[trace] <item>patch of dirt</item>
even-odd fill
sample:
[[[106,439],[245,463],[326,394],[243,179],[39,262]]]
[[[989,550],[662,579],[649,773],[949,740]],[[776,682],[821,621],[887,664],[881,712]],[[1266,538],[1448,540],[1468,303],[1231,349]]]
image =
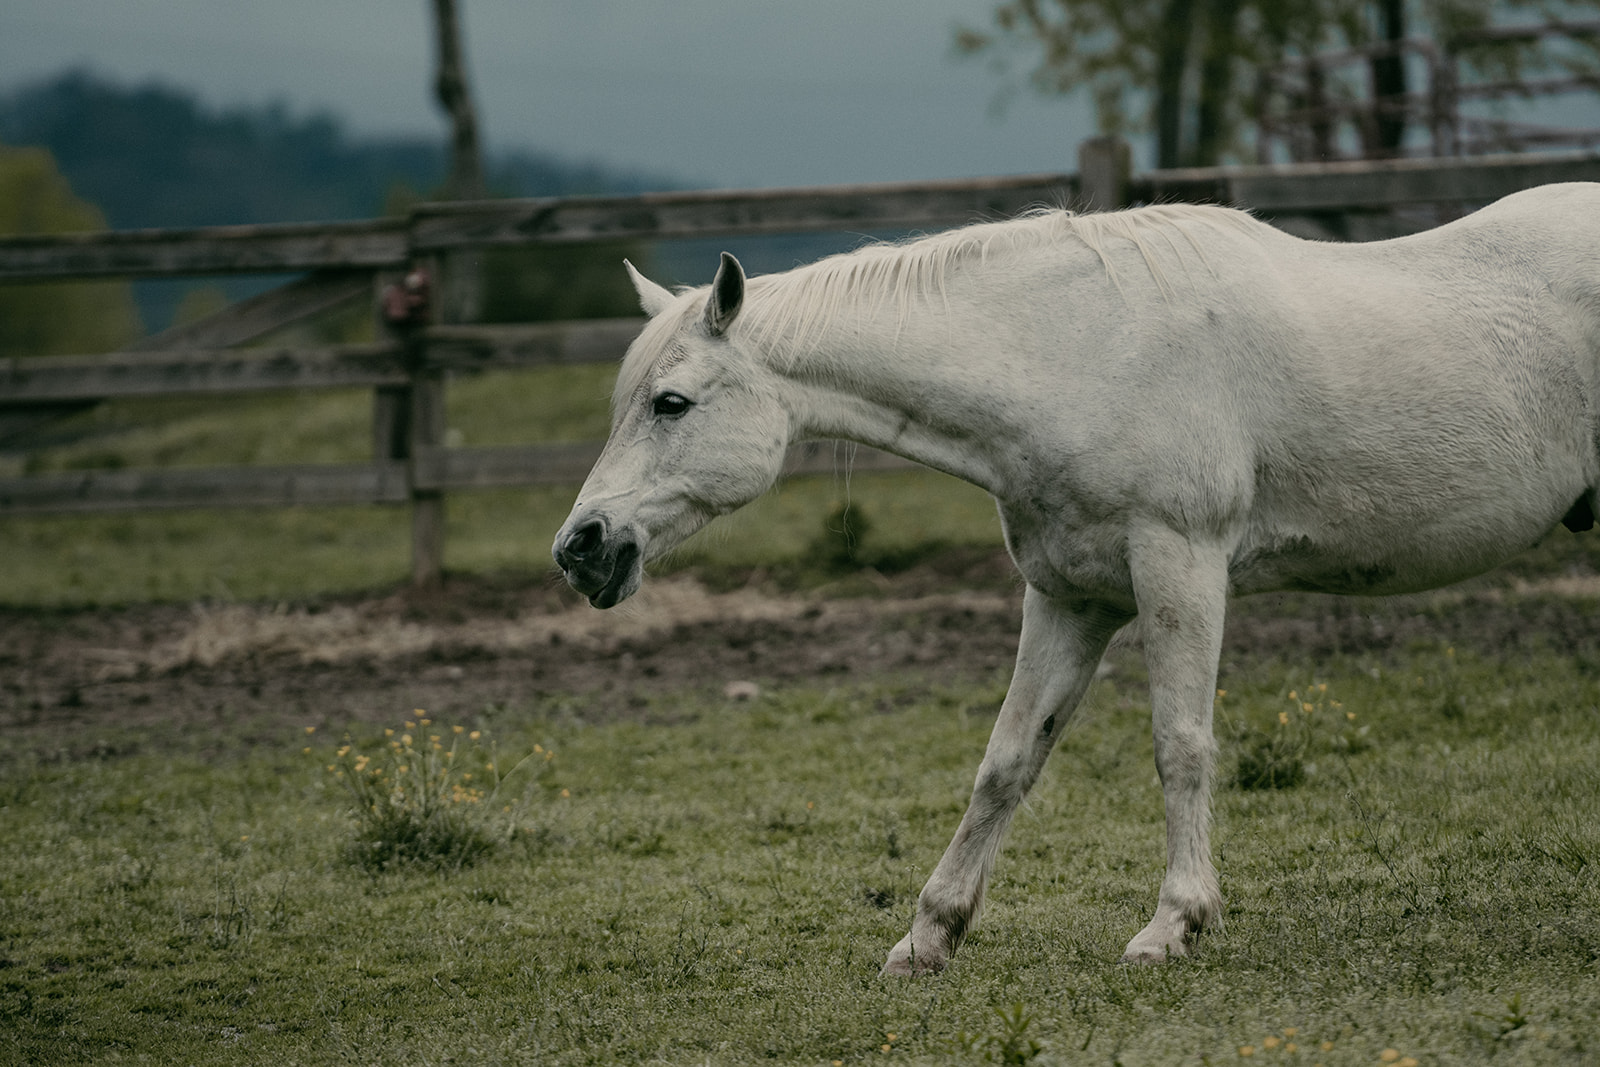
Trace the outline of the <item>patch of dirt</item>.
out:
[[[572,713],[592,722],[646,714],[653,691],[691,689],[718,701],[756,685],[913,675],[929,684],[1004,677],[1015,654],[1022,594],[1002,553],[966,554],[894,576],[856,575],[833,588],[785,596],[766,589],[758,573],[740,587],[717,593],[690,575],[656,578],[633,600],[609,612],[596,612],[555,581],[452,579],[438,590],[290,605],[155,605],[82,612],[0,610],[0,728],[34,748],[94,751],[96,732],[161,727],[179,732],[232,730],[230,738],[278,742],[296,727],[396,721],[418,707],[445,721],[557,694],[566,696]],[[1589,657],[1600,647],[1600,577],[1573,574],[1531,583],[1506,580],[1383,602],[1292,594],[1238,601],[1231,608],[1222,668],[1264,656],[1313,661],[1333,655],[1381,656],[1423,642],[1444,642],[1494,655],[1517,654],[1538,646]],[[1121,638],[1124,648],[1138,643],[1136,631]]]

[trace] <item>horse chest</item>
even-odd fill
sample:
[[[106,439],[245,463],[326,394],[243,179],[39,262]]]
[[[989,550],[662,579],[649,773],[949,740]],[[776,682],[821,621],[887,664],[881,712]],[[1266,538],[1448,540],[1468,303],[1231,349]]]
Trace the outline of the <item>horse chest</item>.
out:
[[[1126,533],[1122,523],[1106,518],[1090,517],[1036,498],[1018,504],[999,503],[1007,548],[1020,573],[1030,586],[1058,600],[1097,600],[1131,609],[1133,602],[1132,583],[1127,564]]]

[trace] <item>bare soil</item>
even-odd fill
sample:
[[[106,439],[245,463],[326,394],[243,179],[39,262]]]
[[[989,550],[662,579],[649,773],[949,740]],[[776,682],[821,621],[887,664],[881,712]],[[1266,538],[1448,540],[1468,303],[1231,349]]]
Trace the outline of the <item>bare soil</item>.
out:
[[[700,690],[708,700],[736,699],[759,687],[856,682],[891,676],[931,687],[957,681],[1003,680],[1015,654],[1022,594],[1004,553],[966,551],[940,557],[890,578],[866,572],[806,593],[777,593],[759,572],[716,593],[690,574],[649,580],[639,596],[611,612],[595,612],[556,580],[451,578],[440,589],[292,604],[169,604],[74,612],[0,609],[0,726],[11,741],[12,757],[107,755],[163,737],[195,746],[281,741],[298,728],[395,721],[420,708],[447,722],[560,696],[564,712],[588,721],[651,717],[652,695],[664,690]],[[1336,655],[1374,658],[1434,641],[1497,656],[1522,655],[1538,647],[1571,654],[1600,671],[1600,578],[1575,574],[1532,582],[1493,578],[1421,597],[1369,601],[1293,594],[1236,601],[1231,610],[1222,673],[1266,657],[1314,664]],[[1136,631],[1110,661],[1137,678]]]

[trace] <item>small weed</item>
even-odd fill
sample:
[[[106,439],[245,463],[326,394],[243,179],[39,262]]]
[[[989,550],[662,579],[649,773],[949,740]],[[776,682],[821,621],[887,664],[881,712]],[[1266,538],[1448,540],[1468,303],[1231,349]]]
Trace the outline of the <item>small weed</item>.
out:
[[[1473,1016],[1486,1020],[1489,1026],[1480,1028],[1487,1031],[1487,1036],[1496,1041],[1505,1041],[1511,1039],[1529,1023],[1530,1018],[1522,1002],[1521,993],[1512,995],[1505,1003],[1503,1012],[1487,1012],[1473,1011]]]
[[[1587,849],[1570,828],[1562,828],[1555,831],[1553,837],[1553,848],[1547,849],[1539,845],[1534,846],[1535,852],[1556,863],[1574,875],[1581,874],[1584,869],[1590,865],[1591,860]]]
[[[345,854],[352,863],[374,875],[399,866],[417,866],[440,870],[456,870],[469,866],[495,849],[499,841],[488,825],[494,817],[494,802],[511,773],[532,761],[541,776],[549,769],[554,754],[539,746],[503,776],[492,742],[485,741],[484,732],[457,725],[447,731],[419,711],[417,720],[384,731],[385,740],[374,756],[359,751],[347,736],[326,767],[345,786],[355,803],[356,833]]]
[[[1243,790],[1286,789],[1301,785],[1317,768],[1313,758],[1320,754],[1350,755],[1368,747],[1368,726],[1356,726],[1357,713],[1345,710],[1343,703],[1329,697],[1327,683],[1318,683],[1302,692],[1292,688],[1286,696],[1290,706],[1277,712],[1275,726],[1267,730],[1241,723],[1235,732],[1240,752],[1233,780],[1236,787]],[[1218,702],[1226,693],[1219,689]]]
[[[1235,776],[1235,785],[1242,790],[1287,789],[1300,785],[1305,780],[1304,746],[1281,730],[1268,733],[1255,731],[1247,749],[1240,754]]]
[[[997,1033],[972,1034],[963,1031],[957,1034],[953,1042],[954,1049],[969,1055],[980,1055],[987,1062],[1017,1067],[1028,1064],[1044,1050],[1044,1045],[1027,1033],[1037,1019],[1022,1004],[1017,1003],[1005,1008],[997,1007],[992,1010],[1000,1024]]]
[[[811,556],[826,568],[838,571],[847,571],[862,565],[862,550],[863,542],[872,525],[862,508],[843,501],[835,501],[829,508],[824,518],[821,531],[811,547]]]

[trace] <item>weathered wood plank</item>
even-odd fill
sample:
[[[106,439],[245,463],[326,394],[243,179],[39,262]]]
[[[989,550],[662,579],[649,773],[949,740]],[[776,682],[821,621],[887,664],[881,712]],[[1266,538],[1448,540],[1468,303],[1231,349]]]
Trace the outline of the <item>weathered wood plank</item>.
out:
[[[397,342],[358,345],[122,352],[105,355],[0,359],[0,406],[128,396],[232,393],[270,390],[404,385],[407,381],[404,348]],[[427,367],[459,374],[520,367],[618,361],[645,321],[642,317],[508,325],[431,327],[427,333]]]
[[[555,242],[674,238],[828,230],[879,230],[954,225],[985,217],[1008,216],[1033,205],[1075,203],[1078,176],[1064,173],[953,181],[760,190],[661,193],[627,197],[581,197],[423,205],[411,218],[335,223],[120,232],[0,238],[0,281],[77,277],[291,271],[324,268],[400,268],[415,255],[458,248]],[[1159,171],[1137,175],[1130,181],[1130,196],[1141,202],[1168,200],[1238,203],[1267,212],[1375,208],[1399,204],[1447,201],[1481,202],[1541,183],[1600,178],[1600,152],[1590,152]]]
[[[160,276],[219,273],[277,273],[325,268],[366,269],[405,267],[409,257],[406,218],[351,222],[309,223],[0,237],[0,281],[20,281],[67,277]]]
[[[402,460],[365,464],[78,471],[0,479],[0,515],[250,507],[274,507],[404,503],[411,500],[413,488],[429,492],[485,488],[580,485],[601,453],[602,441],[485,448],[423,448],[409,466]],[[915,463],[876,450],[833,442],[809,442],[790,449],[783,476],[912,469]]]
[[[207,350],[168,352],[125,352],[106,355],[0,359],[0,405],[124,396],[233,393],[270,390],[398,385],[407,382],[401,347],[393,342],[355,345]]]
[[[1076,177],[1068,173],[952,181],[761,190],[660,193],[626,197],[578,197],[424,205],[413,215],[412,244],[418,252],[474,246],[633,239],[657,239],[830,230],[887,230],[962,224],[984,218],[1009,216],[1032,206],[1071,203],[1076,193]]]
[[[537,445],[464,448],[430,448],[421,451],[413,460],[413,476],[418,488],[435,490],[553,485],[579,486],[602,451],[603,441],[585,441]]]
[[[409,499],[405,463],[318,465],[276,467],[184,468],[69,472],[0,479],[0,515],[211,508],[404,503]]]
[[[432,327],[427,332],[428,364],[459,373],[500,368],[618,361],[645,324],[644,318],[620,318],[509,325]]]
[[[1465,157],[1454,159],[1407,159],[1275,166],[1184,169],[1145,172],[1132,180],[1130,194],[1140,202],[1180,201],[1234,204],[1267,213],[1373,209],[1422,203],[1454,202],[1485,203],[1519,190],[1556,182],[1600,180],[1600,152],[1579,152]]]

